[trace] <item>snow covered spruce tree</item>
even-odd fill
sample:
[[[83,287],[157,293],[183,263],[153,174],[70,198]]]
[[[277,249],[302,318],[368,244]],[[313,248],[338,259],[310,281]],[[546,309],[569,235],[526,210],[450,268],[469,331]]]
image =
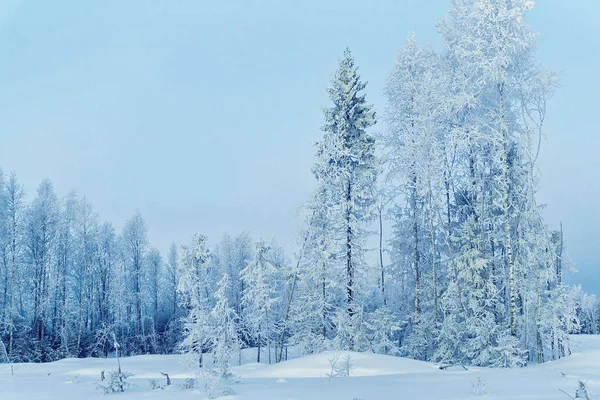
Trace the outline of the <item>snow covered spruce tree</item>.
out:
[[[216,285],[217,289],[211,296],[215,303],[212,309],[205,306],[201,306],[191,310],[186,323],[186,336],[183,343],[191,343],[190,338],[194,343],[195,350],[191,350],[194,357],[199,356],[202,361],[203,348],[209,349],[212,356],[212,363],[200,362],[196,370],[195,388],[208,398],[213,398],[234,393],[228,385],[230,376],[229,368],[232,356],[240,351],[242,344],[240,339],[236,313],[229,305],[227,294],[230,283],[229,276],[225,273]],[[190,318],[194,318],[193,327],[191,324]]]
[[[245,288],[243,279],[240,279],[240,273],[251,261],[254,254],[254,245],[249,232],[244,230],[234,237],[227,234],[222,237],[212,254],[215,268],[221,274],[227,274],[231,280],[227,290],[227,296],[229,300],[229,304],[233,307],[235,312],[238,317],[242,314],[242,307],[241,302],[243,293]]]
[[[209,290],[207,286],[206,268],[210,255],[206,242],[206,237],[201,235],[194,235],[189,246],[182,246],[180,253],[180,280],[178,289],[181,294],[182,307],[187,311],[187,315],[184,319],[183,330],[183,340],[180,347],[195,360],[200,370],[203,366],[203,353],[208,350],[212,332],[210,321]]]
[[[241,305],[243,309],[242,319],[243,328],[247,330],[251,337],[251,342],[257,349],[257,362],[261,362],[261,349],[267,347],[269,364],[271,360],[271,352],[276,339],[278,316],[275,309],[281,299],[277,284],[279,272],[278,265],[267,257],[271,248],[263,241],[259,241],[256,245],[255,254],[251,261],[240,273],[240,277],[244,284],[244,289],[242,293]]]
[[[242,347],[242,343],[239,335],[238,318],[234,310],[229,304],[229,300],[227,294],[231,283],[229,275],[225,274],[217,284],[217,289],[214,294],[214,298],[216,302],[210,313],[212,329],[212,338],[211,342],[214,367],[221,378],[227,378],[229,374],[230,361],[233,356],[240,351]]]
[[[337,282],[343,282],[343,298],[336,298],[334,302],[337,337],[340,347],[350,349],[358,349],[364,344],[355,342],[363,328],[360,319],[363,297],[360,291],[366,269],[364,244],[367,234],[366,226],[371,216],[374,201],[371,189],[376,180],[375,155],[375,142],[373,137],[367,133],[367,129],[375,124],[375,113],[367,103],[363,91],[367,84],[361,80],[350,51],[346,49],[328,91],[333,106],[325,110],[325,124],[322,129],[325,133],[323,139],[317,143],[317,152],[313,170],[317,180],[318,188],[316,194],[326,202],[328,209],[326,214],[312,221],[317,225],[310,228],[322,231],[314,239],[321,244],[321,263],[317,262],[311,268],[320,269],[330,267],[335,269],[331,272],[321,271],[326,274],[332,273]]]
[[[300,246],[297,256],[297,267],[295,279],[293,297],[288,299],[290,311],[289,345],[298,347],[302,354],[312,354],[330,348],[332,336],[332,311],[334,307],[333,300],[344,296],[335,283],[333,271],[334,261],[334,242],[331,237],[329,228],[331,223],[328,212],[333,210],[331,203],[327,198],[328,193],[324,187],[319,187],[305,208],[306,216],[306,226],[301,233]]]

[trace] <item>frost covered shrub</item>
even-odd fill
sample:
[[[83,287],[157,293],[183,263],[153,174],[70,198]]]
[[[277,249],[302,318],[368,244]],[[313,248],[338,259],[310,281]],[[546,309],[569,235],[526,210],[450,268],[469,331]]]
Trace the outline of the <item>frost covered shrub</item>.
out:
[[[104,394],[106,395],[114,393],[124,392],[126,388],[130,386],[130,382],[127,382],[127,378],[133,375],[132,373],[126,371],[122,372],[115,370],[111,370],[106,384],[97,384],[97,388],[103,391]]]
[[[499,338],[497,346],[492,349],[492,357],[490,361],[490,366],[494,367],[509,368],[524,367],[527,363],[527,352],[519,348],[518,340],[514,337],[508,335],[504,335]]]
[[[229,386],[231,375],[224,377],[218,372],[207,369],[201,369],[196,374],[196,378],[187,378],[180,387],[185,390],[196,390],[203,396],[210,399],[235,394],[233,390]]]
[[[369,314],[369,317],[365,324],[368,330],[369,335],[372,339],[370,340],[371,344],[371,350],[376,353],[392,355],[397,355],[399,352],[396,339],[396,334],[401,330],[396,316],[388,307],[384,307]]]
[[[478,377],[471,383],[472,387],[472,391],[474,395],[478,396],[482,396],[486,394],[485,388],[486,386],[486,382],[484,381],[479,377]]]
[[[330,373],[327,374],[330,379],[336,377],[346,377],[350,376],[351,372],[354,368],[353,363],[353,359],[350,355],[346,355],[342,359],[340,353],[335,353],[332,358],[328,360],[331,368]]]
[[[229,377],[223,377],[219,372],[208,370],[199,372],[196,382],[197,388],[200,392],[203,395],[210,399],[235,394],[229,385]]]
[[[342,358],[341,362],[336,370],[336,373],[340,376],[350,376],[352,370],[354,370],[353,359],[350,355],[347,355]]]

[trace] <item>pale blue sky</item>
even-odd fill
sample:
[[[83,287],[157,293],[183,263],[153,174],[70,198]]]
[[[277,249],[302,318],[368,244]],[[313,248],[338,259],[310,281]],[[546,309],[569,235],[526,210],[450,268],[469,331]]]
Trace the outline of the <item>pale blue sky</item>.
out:
[[[72,188],[87,196],[101,216],[119,227],[139,208],[149,224],[151,242],[164,251],[173,240],[181,244],[194,232],[206,233],[214,242],[226,231],[235,233],[246,227],[256,236],[276,236],[290,249],[299,225],[295,213],[314,185],[310,171],[314,150],[312,143],[321,136],[322,108],[328,104],[325,89],[345,46],[351,47],[364,79],[369,80],[368,98],[379,111],[383,109],[382,86],[409,31],[416,31],[418,41],[441,46],[434,25],[450,6],[449,0],[320,0],[173,0],[36,1],[2,0],[0,4],[0,169],[15,170],[31,194],[42,179],[49,176],[61,196]],[[539,35],[539,58],[548,68],[562,72],[562,86],[549,105],[546,142],[541,157],[542,180],[539,200],[548,204],[547,219],[554,227],[563,220],[570,257],[581,271],[573,280],[600,294],[600,136],[598,130],[600,43],[600,2],[596,0],[540,0],[528,19]]]

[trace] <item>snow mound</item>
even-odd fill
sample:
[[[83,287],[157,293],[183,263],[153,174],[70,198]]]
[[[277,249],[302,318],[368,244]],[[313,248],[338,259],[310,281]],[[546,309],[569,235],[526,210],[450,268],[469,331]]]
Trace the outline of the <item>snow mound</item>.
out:
[[[282,362],[278,364],[256,368],[242,368],[234,372],[243,378],[318,378],[327,377],[331,372],[331,365],[330,361],[337,357],[340,364],[345,357],[350,357],[352,367],[350,377],[429,373],[441,371],[433,364],[410,359],[378,354],[343,351],[337,352],[329,351],[292,360]]]

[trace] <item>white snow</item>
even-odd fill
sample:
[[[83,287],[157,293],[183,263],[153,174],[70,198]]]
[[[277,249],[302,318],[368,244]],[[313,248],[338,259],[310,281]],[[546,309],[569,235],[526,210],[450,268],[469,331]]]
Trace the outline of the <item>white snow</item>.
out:
[[[595,397],[600,399],[600,335],[581,335],[573,337],[575,353],[560,360],[518,369],[469,368],[468,372],[459,367],[441,370],[435,364],[376,354],[344,352],[327,352],[271,365],[252,362],[233,367],[233,373],[238,376],[232,387],[236,395],[220,398],[231,400],[261,400],[270,399],[293,400],[352,400],[356,398],[367,400],[452,400],[487,399],[510,400],[568,400],[559,388],[573,396],[579,379],[587,382]],[[13,377],[7,364],[0,364],[0,400],[29,400],[46,399],[69,400],[90,400],[107,398],[95,387],[100,381],[100,371],[115,369],[115,359],[66,359],[57,362],[42,364],[15,364]],[[138,399],[202,399],[197,392],[179,388],[185,379],[194,375],[182,356],[169,355],[165,356],[138,356],[121,359],[123,369],[136,374],[128,379],[133,385],[126,392],[108,396],[123,400]],[[328,378],[331,369],[329,361],[336,355],[352,357],[351,377]],[[169,372],[174,384],[166,389],[150,390],[150,380],[154,379],[164,386],[165,380],[160,371]],[[482,383],[479,396],[473,386],[479,378]],[[243,359],[248,360],[253,357],[247,350]]]

